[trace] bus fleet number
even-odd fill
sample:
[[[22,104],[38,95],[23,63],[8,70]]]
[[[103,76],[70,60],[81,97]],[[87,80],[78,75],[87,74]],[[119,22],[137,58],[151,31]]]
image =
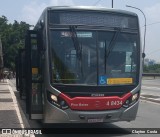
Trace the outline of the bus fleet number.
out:
[[[122,101],[107,101],[106,105],[109,106],[117,106],[122,105]]]

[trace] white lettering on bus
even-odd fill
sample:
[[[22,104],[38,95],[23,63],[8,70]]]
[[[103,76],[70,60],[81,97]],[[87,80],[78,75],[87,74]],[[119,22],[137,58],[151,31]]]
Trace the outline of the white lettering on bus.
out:
[[[117,106],[122,105],[122,101],[107,101],[106,104],[106,106]]]
[[[122,101],[111,101],[111,106],[122,105]]]
[[[84,107],[90,106],[88,104],[80,103],[79,104],[71,103],[71,106],[77,107],[80,106],[78,107],[83,107],[86,106]]]

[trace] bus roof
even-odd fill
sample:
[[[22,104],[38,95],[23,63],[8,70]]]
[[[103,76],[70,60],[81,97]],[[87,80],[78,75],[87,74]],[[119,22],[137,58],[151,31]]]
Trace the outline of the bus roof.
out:
[[[137,14],[136,13],[124,10],[118,9],[102,7],[90,6],[50,6],[52,7],[48,7],[44,10],[79,10],[94,11],[101,11],[99,12],[103,11],[115,13],[125,14],[128,15],[137,16]]]

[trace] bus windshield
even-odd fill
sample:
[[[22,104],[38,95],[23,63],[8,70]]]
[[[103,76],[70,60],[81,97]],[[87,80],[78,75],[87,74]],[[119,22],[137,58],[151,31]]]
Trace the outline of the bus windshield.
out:
[[[50,54],[51,60],[51,82],[55,84],[67,84],[94,85],[105,86],[110,85],[108,86],[121,85],[132,85],[137,83],[138,70],[137,66],[138,60],[138,53],[139,49],[138,34],[136,33],[128,33],[117,30],[118,31],[104,31],[96,30],[98,31],[93,30],[89,31],[89,30],[56,30],[50,29],[50,44],[51,56]]]

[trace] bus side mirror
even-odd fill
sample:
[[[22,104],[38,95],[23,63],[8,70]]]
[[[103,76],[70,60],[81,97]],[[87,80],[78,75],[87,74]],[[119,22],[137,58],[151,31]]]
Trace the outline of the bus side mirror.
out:
[[[144,53],[142,53],[142,58],[145,58],[146,54]]]

